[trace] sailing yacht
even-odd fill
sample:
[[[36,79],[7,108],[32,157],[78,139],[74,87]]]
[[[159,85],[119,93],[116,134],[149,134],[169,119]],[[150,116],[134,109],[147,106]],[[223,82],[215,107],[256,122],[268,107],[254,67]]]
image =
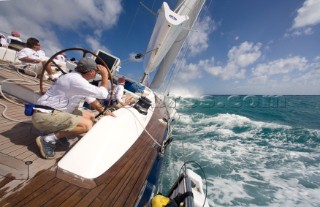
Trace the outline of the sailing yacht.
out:
[[[205,0],[180,0],[173,11],[165,1],[157,14],[157,20],[148,46],[146,51],[152,51],[145,56],[145,72],[140,82],[125,78],[128,84],[125,88],[126,93],[133,97],[136,102],[129,107],[123,107],[115,111],[116,118],[106,116],[98,118],[93,128],[86,134],[73,140],[72,146],[65,151],[64,146],[58,147],[57,158],[53,160],[44,160],[40,157],[34,139],[41,133],[32,127],[29,119],[23,115],[23,103],[33,103],[51,84],[44,80],[43,72],[40,79],[31,79],[25,76],[18,80],[16,76],[19,71],[19,62],[15,59],[17,50],[2,47],[0,52],[1,64],[0,76],[1,84],[1,105],[6,107],[5,113],[11,117],[1,121],[0,172],[0,206],[134,206],[157,205],[158,200],[153,198],[161,191],[157,188],[159,175],[166,148],[172,139],[172,117],[166,108],[166,102],[155,91],[164,83],[166,76],[172,65],[203,6]],[[187,168],[166,196],[169,202],[173,202],[184,195],[180,201],[185,206],[208,206],[203,188],[201,177]],[[118,70],[121,63],[120,59],[102,50],[95,53],[86,50],[80,49],[84,55],[89,54],[98,61],[109,66],[111,75],[118,76]],[[145,86],[146,78],[152,71],[156,73],[150,87]],[[54,62],[55,56],[71,49],[65,49],[52,56],[48,62]],[[74,63],[66,63],[67,73],[74,68]],[[20,83],[29,83],[24,85]]]

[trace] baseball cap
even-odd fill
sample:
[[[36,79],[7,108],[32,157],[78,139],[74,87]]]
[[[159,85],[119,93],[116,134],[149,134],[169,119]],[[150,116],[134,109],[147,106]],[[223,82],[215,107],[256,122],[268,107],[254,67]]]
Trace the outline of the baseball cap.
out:
[[[120,77],[118,80],[118,84],[124,84],[125,82],[125,78],[124,77]]]
[[[85,58],[81,58],[78,63],[76,68],[74,69],[78,72],[84,74],[90,71],[91,70],[97,70],[97,65],[93,59],[92,58],[84,57]]]
[[[13,30],[11,34],[12,36],[16,37],[20,37],[20,33],[14,30]]]

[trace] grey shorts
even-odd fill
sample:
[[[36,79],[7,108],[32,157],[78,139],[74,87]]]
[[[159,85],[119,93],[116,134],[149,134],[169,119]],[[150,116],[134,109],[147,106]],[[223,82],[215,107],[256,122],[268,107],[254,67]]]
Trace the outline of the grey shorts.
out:
[[[43,64],[41,63],[36,63],[38,64],[34,64],[26,66],[24,70],[25,73],[32,76],[39,75],[41,74],[43,68]]]
[[[67,112],[63,112],[56,110],[55,109],[52,113],[48,113],[40,112],[35,110],[32,116],[32,122],[34,127],[43,132],[52,133],[52,132],[61,131],[70,131],[76,127],[79,124],[82,117],[82,111],[78,110],[75,110],[72,114]]]

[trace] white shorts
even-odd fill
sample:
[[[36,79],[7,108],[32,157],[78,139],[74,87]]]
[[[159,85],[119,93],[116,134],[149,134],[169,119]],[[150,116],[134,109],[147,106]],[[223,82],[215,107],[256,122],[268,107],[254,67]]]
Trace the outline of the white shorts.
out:
[[[24,68],[24,72],[29,75],[33,76],[37,75],[37,76],[41,74],[43,68],[43,64],[42,63],[38,63],[36,64],[28,65]]]

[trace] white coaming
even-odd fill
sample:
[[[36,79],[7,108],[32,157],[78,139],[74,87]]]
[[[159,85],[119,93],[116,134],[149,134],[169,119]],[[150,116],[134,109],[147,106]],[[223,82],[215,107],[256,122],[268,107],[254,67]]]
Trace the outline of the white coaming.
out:
[[[114,163],[118,161],[121,157],[133,144],[141,134],[150,120],[154,110],[155,104],[155,97],[153,92],[146,97],[152,101],[152,104],[148,111],[148,115],[142,115],[135,109],[131,107],[123,107],[114,112],[117,117],[105,116],[98,121],[93,127],[58,163],[58,167],[87,179],[93,179],[99,176],[108,170]]]

